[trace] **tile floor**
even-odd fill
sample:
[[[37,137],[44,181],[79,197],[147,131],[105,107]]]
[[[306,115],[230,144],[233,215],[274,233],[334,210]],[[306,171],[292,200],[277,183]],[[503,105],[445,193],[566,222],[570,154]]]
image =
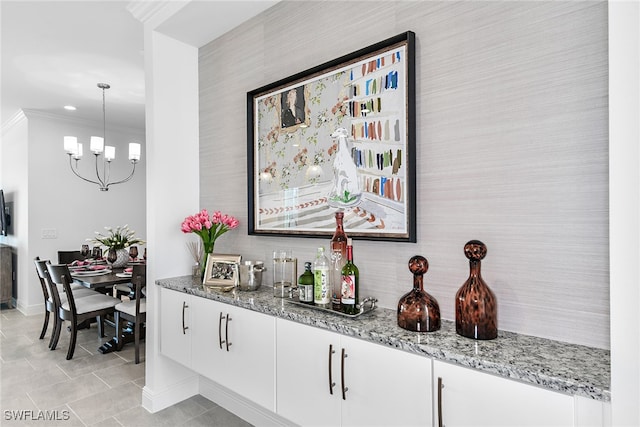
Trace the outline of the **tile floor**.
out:
[[[57,349],[51,352],[47,347],[52,326],[52,319],[44,340],[38,340],[44,316],[25,316],[15,309],[8,309],[3,304],[0,313],[0,425],[5,426],[129,426],[133,427],[152,426],[213,426],[238,427],[251,425],[202,396],[195,396],[152,415],[140,406],[142,389],[145,383],[144,348],[141,348],[141,364],[133,364],[134,350],[131,343],[120,352],[101,354],[96,349],[109,338],[98,338],[95,323],[89,330],[79,330],[74,358],[68,362],[65,358],[69,340],[69,334],[64,327]],[[113,336],[113,328],[105,327],[106,337]],[[54,419],[43,420],[42,416]]]

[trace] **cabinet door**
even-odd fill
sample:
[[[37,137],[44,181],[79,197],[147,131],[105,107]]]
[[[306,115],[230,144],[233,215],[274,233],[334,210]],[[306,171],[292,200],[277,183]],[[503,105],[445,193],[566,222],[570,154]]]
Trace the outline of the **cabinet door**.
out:
[[[308,326],[284,320],[277,319],[277,365],[276,369],[277,375],[276,383],[277,391],[277,413],[287,419],[299,425],[340,426],[340,415],[341,401],[339,386],[339,373],[340,339],[339,335]]]
[[[411,354],[361,340],[342,336],[341,347],[345,352],[344,364],[342,361],[342,349],[338,358],[340,366],[344,366],[344,375],[346,391],[342,407],[342,426],[427,426],[432,424],[431,373],[431,358]],[[339,392],[342,393],[341,372],[338,380]]]
[[[203,298],[192,298],[194,323],[193,342],[193,369],[203,375],[254,402],[270,410],[275,412],[275,318],[258,313]]]
[[[447,427],[468,426],[574,426],[573,398],[570,396],[473,370],[434,360],[434,391],[435,425],[438,425],[438,416],[442,416],[442,424]],[[441,412],[438,412],[438,379],[442,380],[441,395]]]
[[[160,352],[164,355],[188,367],[191,367],[191,310],[190,303],[191,299],[189,295],[161,287],[160,292]]]

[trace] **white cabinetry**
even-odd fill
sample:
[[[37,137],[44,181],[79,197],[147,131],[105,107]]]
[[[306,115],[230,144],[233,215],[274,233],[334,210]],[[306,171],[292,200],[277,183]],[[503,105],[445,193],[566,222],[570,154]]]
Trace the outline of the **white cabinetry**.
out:
[[[275,318],[262,314],[203,298],[193,297],[191,302],[193,309],[191,318],[193,323],[192,368],[202,375],[256,403],[275,412]]]
[[[435,426],[455,427],[462,426],[574,426],[574,400],[571,396],[484,373],[471,369],[456,366],[435,360],[433,370]]]
[[[431,381],[431,363],[430,359],[292,322],[278,319],[277,324],[277,413],[299,425],[361,425],[365,426],[384,425],[431,425],[432,420],[430,387]]]
[[[559,426],[598,427],[611,425],[610,404],[586,398],[576,397],[407,352],[205,298],[168,289],[160,288],[160,352],[241,397],[244,405],[251,406],[266,414],[265,425],[275,422],[269,414],[278,414],[279,419],[306,426],[447,426]]]
[[[182,293],[164,288],[160,288],[160,352],[164,355],[188,367],[191,367],[191,296],[185,293]]]

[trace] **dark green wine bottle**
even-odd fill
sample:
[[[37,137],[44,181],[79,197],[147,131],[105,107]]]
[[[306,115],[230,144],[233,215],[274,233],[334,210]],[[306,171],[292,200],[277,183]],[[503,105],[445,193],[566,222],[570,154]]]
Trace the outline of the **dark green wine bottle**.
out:
[[[353,315],[358,314],[359,310],[357,306],[358,305],[359,289],[359,271],[357,267],[353,262],[353,251],[351,239],[349,237],[347,245],[347,261],[345,265],[342,269],[342,273],[341,306],[344,313]]]
[[[305,262],[305,269],[304,273],[300,276],[298,281],[299,297],[299,301],[309,304],[314,304],[314,276],[311,270],[312,266],[312,262]]]

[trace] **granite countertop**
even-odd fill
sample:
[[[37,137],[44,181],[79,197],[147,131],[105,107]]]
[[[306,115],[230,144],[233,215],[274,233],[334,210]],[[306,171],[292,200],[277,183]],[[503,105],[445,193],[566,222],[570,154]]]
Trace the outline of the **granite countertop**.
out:
[[[230,292],[209,291],[189,276],[156,280],[159,286],[218,301],[276,317],[302,323],[443,361],[540,386],[552,390],[602,401],[610,402],[610,352],[607,350],[572,344],[499,330],[497,339],[486,341],[477,341],[456,335],[454,322],[443,320],[440,331],[425,333],[411,332],[397,326],[396,311],[379,307],[356,318],[352,318],[290,303],[287,299],[273,298],[271,287],[263,286],[256,291],[242,291],[235,289]]]

